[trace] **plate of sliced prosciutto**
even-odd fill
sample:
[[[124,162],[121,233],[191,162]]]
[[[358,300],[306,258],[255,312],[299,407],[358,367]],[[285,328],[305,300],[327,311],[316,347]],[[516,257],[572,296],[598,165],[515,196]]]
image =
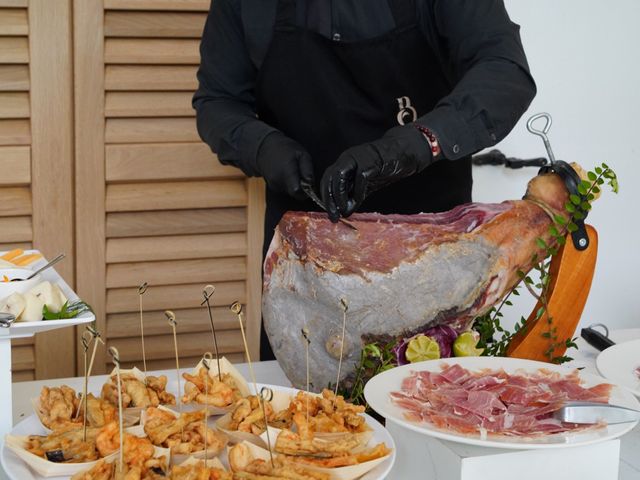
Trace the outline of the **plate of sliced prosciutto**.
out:
[[[564,423],[554,417],[554,413],[568,402],[580,401],[607,403],[640,410],[640,402],[627,390],[608,383],[604,378],[561,366],[522,359],[495,357],[460,357],[409,364],[386,371],[372,378],[365,387],[365,398],[373,409],[388,420],[414,431],[445,440],[486,447],[522,449],[570,447],[596,443],[616,438],[632,430],[639,422],[633,422],[609,425],[603,422],[588,425]]]
[[[606,349],[600,353],[596,359],[596,366],[600,374],[608,380],[628,389],[637,396],[640,396],[640,339],[619,343]]]

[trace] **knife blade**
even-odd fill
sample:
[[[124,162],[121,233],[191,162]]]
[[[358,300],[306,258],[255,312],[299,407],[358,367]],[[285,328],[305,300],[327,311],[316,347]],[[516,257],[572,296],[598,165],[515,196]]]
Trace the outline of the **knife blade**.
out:
[[[609,424],[614,424],[640,421],[640,411],[621,406],[594,402],[568,402],[555,412],[553,416],[559,420],[566,423],[587,424],[595,424],[603,422]]]
[[[309,198],[320,208],[327,213],[327,208],[315,192],[312,185],[304,181],[300,183],[302,189]],[[357,227],[351,222],[343,218],[339,218],[338,221],[342,223],[352,229],[358,231]]]

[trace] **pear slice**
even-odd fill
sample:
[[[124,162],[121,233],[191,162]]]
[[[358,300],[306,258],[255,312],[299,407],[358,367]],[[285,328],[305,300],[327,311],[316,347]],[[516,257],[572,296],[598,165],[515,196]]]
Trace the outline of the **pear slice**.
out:
[[[24,310],[20,318],[20,321],[39,321],[43,320],[43,308],[45,304],[42,299],[38,296],[30,292],[29,292],[24,295],[24,299],[26,303]]]
[[[33,288],[28,292],[39,298],[42,303],[47,306],[48,310],[54,313],[58,313],[64,304],[64,295],[58,295],[49,281],[44,281]]]
[[[61,289],[58,285],[59,284],[53,284],[52,287],[54,295],[60,305],[60,307],[56,313],[58,313],[64,305],[68,300],[67,298]]]
[[[26,302],[24,296],[21,294],[16,292],[1,301],[0,302],[0,312],[5,313],[9,313],[15,316],[16,320],[18,320],[20,316],[26,308]]]

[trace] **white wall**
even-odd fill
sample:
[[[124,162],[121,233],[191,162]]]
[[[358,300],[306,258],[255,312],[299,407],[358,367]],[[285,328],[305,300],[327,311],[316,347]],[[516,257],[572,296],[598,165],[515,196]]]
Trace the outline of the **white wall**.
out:
[[[588,0],[505,0],[511,18],[521,26],[521,34],[532,72],[538,86],[538,93],[529,110],[511,133],[498,147],[508,156],[528,158],[546,155],[542,141],[525,130],[526,119],[534,113],[546,111],[552,114],[554,121],[549,135],[556,158],[579,163],[589,169],[603,161],[617,172],[620,182],[620,194],[604,192],[587,221],[598,229],[600,243],[595,278],[581,324],[601,322],[613,327],[640,327],[640,187],[640,156],[640,0],[612,0],[608,2]],[[513,171],[498,167],[474,167],[474,201],[488,202],[521,197],[525,190],[526,182],[536,170],[530,169]],[[522,300],[506,313],[527,315],[530,311],[531,300]]]

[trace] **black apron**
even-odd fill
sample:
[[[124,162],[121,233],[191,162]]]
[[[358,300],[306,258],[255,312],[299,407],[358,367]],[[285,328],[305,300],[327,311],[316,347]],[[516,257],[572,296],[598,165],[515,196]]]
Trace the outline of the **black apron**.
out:
[[[388,129],[427,113],[452,89],[432,48],[418,27],[415,0],[388,0],[397,27],[387,34],[367,40],[345,43],[327,38],[315,32],[296,26],[296,0],[279,0],[271,44],[259,72],[256,90],[258,117],[301,144],[313,158],[316,179],[318,183],[325,169],[334,162],[343,151],[353,146],[379,139]],[[459,160],[436,162],[420,173],[392,184],[370,195],[357,211],[407,214],[444,211],[471,200],[471,159],[467,157]],[[268,249],[276,226],[287,210],[312,211],[317,209],[311,201],[301,202],[267,188],[264,251]],[[261,359],[272,359],[273,355],[263,327],[261,339]]]

